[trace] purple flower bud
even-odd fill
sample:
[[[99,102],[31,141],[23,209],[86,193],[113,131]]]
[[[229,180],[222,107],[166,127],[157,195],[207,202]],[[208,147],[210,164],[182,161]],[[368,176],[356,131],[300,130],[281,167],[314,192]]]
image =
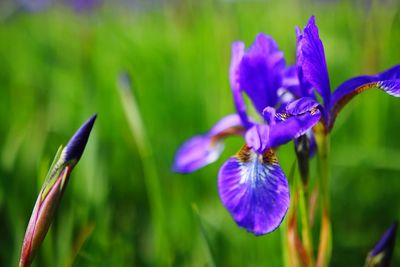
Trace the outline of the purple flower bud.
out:
[[[395,244],[396,235],[397,229],[397,221],[388,228],[381,238],[375,245],[373,249],[369,253],[366,262],[365,267],[389,267],[391,260]]]
[[[69,176],[73,168],[79,160],[84,150],[97,115],[94,115],[78,129],[65,148],[60,147],[57,153],[44,183],[39,194],[30,219],[28,225],[23,242],[19,266],[24,267],[30,266],[37,252],[47,233],[53,219],[61,198],[64,192],[69,179]]]

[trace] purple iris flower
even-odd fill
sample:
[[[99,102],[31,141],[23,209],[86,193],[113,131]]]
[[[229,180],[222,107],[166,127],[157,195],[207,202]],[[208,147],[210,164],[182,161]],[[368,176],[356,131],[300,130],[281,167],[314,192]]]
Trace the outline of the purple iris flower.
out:
[[[257,235],[266,234],[276,229],[282,221],[289,207],[290,199],[287,179],[278,162],[274,149],[279,146],[303,135],[321,119],[320,105],[311,97],[306,97],[295,100],[285,97],[285,93],[299,86],[294,67],[286,67],[284,58],[275,41],[267,35],[259,34],[251,47],[246,51],[243,42],[235,42],[232,46],[232,56],[229,74],[230,81],[236,112],[221,119],[208,133],[196,136],[186,141],[177,152],[173,168],[177,172],[186,173],[194,171],[217,160],[223,149],[223,139],[228,136],[235,135],[242,135],[246,142],[237,154],[228,159],[220,169],[218,177],[218,187],[221,200],[238,225]],[[243,96],[243,92],[249,97],[261,119],[259,123],[248,117]]]
[[[373,75],[365,75],[352,78],[342,83],[331,95],[331,90],[323,44],[319,37],[318,29],[315,23],[315,17],[312,15],[303,31],[298,28],[296,29],[297,37],[297,59],[296,66],[299,83],[298,87],[290,88],[294,98],[307,96],[316,99],[314,92],[317,92],[322,98],[321,110],[323,114],[322,121],[325,127],[327,133],[332,129],[337,115],[344,106],[356,95],[368,89],[375,88],[380,89],[393,96],[400,97],[400,65],[397,65],[383,72]]]

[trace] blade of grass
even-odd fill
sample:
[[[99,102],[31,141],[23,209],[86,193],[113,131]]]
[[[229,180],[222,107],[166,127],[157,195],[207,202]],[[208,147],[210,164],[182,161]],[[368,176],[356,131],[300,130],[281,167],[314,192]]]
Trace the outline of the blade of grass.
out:
[[[213,246],[208,233],[205,227],[202,219],[199,212],[198,207],[194,204],[192,204],[192,208],[198,222],[200,228],[201,234],[205,242],[206,247],[208,252],[209,258],[209,264],[208,266],[212,267],[216,267],[216,261],[215,261],[217,253],[216,252]]]
[[[169,266],[170,257],[168,251],[169,250],[166,226],[163,204],[163,200],[160,183],[157,171],[157,167],[151,145],[147,137],[144,125],[134,96],[131,91],[132,85],[130,78],[127,74],[120,74],[118,82],[118,90],[123,108],[134,140],[135,140],[138,148],[138,152],[142,162],[147,193],[150,201],[152,217],[152,224],[154,228],[154,234],[153,232],[155,254],[159,265],[164,266]]]

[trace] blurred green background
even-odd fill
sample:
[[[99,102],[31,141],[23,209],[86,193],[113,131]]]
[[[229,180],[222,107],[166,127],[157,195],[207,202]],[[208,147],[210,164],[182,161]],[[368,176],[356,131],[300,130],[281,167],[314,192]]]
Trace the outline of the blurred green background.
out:
[[[237,137],[226,140],[226,149],[218,162],[189,175],[173,174],[171,168],[175,151],[183,141],[195,134],[207,131],[219,118],[234,111],[228,80],[231,41],[242,40],[249,46],[258,32],[264,32],[274,37],[285,54],[288,63],[293,65],[295,52],[295,25],[304,26],[311,15],[315,14],[325,48],[333,88],[349,77],[361,74],[372,74],[400,63],[400,5],[393,1],[207,1],[142,1],[106,2],[93,10],[76,12],[64,3],[33,11],[16,7],[10,0],[0,5],[0,266],[17,266],[23,236],[36,198],[55,152],[89,116],[97,111],[98,119],[83,157],[74,171],[55,220],[33,266],[213,266],[282,266],[280,230],[261,237],[256,237],[237,227],[220,202],[217,190],[217,173],[220,165],[241,147],[243,141]],[[331,140],[331,197],[333,232],[333,254],[331,266],[362,266],[367,253],[392,221],[400,217],[400,100],[373,89],[356,98],[340,113]],[[117,86],[117,75],[126,70],[133,78],[133,90],[153,155],[140,155],[140,143],[133,138]],[[287,144],[279,150],[280,161],[287,174],[294,160],[293,144]],[[395,252],[393,266],[400,266],[400,244]]]

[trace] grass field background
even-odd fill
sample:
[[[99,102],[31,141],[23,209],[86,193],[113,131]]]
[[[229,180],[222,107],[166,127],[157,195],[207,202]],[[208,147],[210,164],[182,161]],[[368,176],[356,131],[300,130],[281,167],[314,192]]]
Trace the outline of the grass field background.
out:
[[[265,32],[276,39],[290,65],[295,61],[295,25],[304,26],[311,15],[315,15],[325,47],[332,88],[351,76],[380,72],[400,62],[400,6],[387,1],[358,2],[336,1],[211,1],[207,0],[129,5],[107,3],[92,12],[76,13],[65,5],[59,5],[37,12],[18,11],[0,18],[0,266],[16,266],[26,226],[37,195],[58,146],[65,143],[78,127],[95,112],[99,115],[84,155],[72,174],[69,186],[59,208],[58,213],[33,266],[220,266],[282,266],[280,230],[258,238],[237,227],[220,202],[217,190],[217,173],[220,165],[241,147],[243,140],[237,137],[226,140],[226,149],[218,162],[190,175],[174,174],[171,169],[175,151],[183,141],[195,134],[207,131],[219,118],[234,111],[228,80],[231,41],[242,40],[249,46],[258,32]],[[340,114],[332,134],[331,149],[331,197],[333,232],[333,254],[331,266],[362,266],[367,253],[389,225],[400,216],[400,101],[377,90],[364,93],[351,102]],[[129,72],[133,81],[132,92],[135,96],[152,154],[139,154],[141,145],[133,137],[117,85],[117,76],[123,71]],[[279,159],[287,174],[294,160],[293,143],[279,149]],[[395,252],[393,266],[400,265],[400,244]]]

